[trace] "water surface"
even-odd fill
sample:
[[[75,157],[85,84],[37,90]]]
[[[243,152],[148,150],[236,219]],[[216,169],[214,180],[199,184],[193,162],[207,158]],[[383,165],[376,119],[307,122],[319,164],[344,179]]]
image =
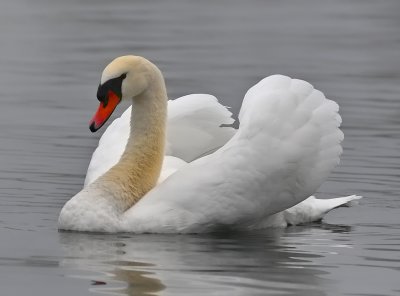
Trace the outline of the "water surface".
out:
[[[172,0],[140,1],[16,0],[1,4],[0,15],[1,58],[0,63],[0,164],[0,286],[2,295],[351,295],[399,295],[400,287],[399,157],[400,139],[400,2],[395,0],[377,1],[322,1],[312,0],[290,1],[194,1]],[[101,70],[113,58],[123,54],[143,55],[153,61],[164,71],[170,99],[191,93],[212,93],[237,114],[244,93],[249,87],[267,75],[281,73],[309,81],[340,105],[345,136],[342,163],[319,190],[319,197],[331,197],[356,193],[366,196],[358,207],[338,210],[328,215],[322,224],[246,233],[204,235],[106,235],[57,232],[57,218],[62,205],[81,188],[91,154],[101,134],[91,135],[86,124],[97,107],[95,96]]]

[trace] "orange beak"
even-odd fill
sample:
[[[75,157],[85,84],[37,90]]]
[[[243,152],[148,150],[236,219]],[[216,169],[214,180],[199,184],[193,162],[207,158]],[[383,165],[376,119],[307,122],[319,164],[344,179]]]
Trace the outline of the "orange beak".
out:
[[[97,111],[89,123],[90,125],[90,129],[92,132],[96,132],[97,130],[101,128],[111,115],[121,100],[115,93],[110,90],[107,95],[107,100],[104,101],[106,102],[100,102],[100,104]]]

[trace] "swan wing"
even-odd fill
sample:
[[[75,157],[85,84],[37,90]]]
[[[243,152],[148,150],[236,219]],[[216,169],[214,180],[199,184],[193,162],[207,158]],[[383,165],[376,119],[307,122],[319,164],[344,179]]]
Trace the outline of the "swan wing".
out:
[[[289,208],[304,200],[315,192],[338,162],[342,149],[340,144],[344,135],[339,129],[341,118],[338,113],[338,104],[325,98],[322,92],[316,90],[307,82],[279,75],[274,75],[264,79],[250,89],[245,96],[239,116],[240,122],[239,130],[222,148],[183,167],[150,192],[124,214],[123,221],[126,230],[136,232],[199,232],[208,231],[216,225],[228,225],[240,228],[250,226],[268,216]]]
[[[169,101],[168,110],[167,141],[167,149],[166,154],[180,158],[187,162],[190,162],[200,157],[215,151],[226,143],[235,134],[235,129],[231,127],[220,127],[224,125],[229,125],[233,123],[232,113],[224,106],[218,103],[218,99],[213,96],[205,94],[192,94],[180,98],[173,101]]]
[[[234,135],[235,131],[232,127],[221,127],[221,125],[233,124],[232,113],[225,107],[218,103],[218,101],[214,96],[203,94],[192,94],[168,102],[167,138],[166,155],[181,159],[187,163],[203,155],[205,155],[221,147]],[[131,106],[119,118],[115,119],[100,138],[98,146],[94,152],[87,171],[85,182],[85,186],[91,183],[107,171],[118,162],[126,146],[130,131]],[[172,171],[176,171],[176,164],[180,162],[175,159],[175,161],[169,161],[163,165],[163,170],[160,178],[165,180],[165,176],[170,175]]]

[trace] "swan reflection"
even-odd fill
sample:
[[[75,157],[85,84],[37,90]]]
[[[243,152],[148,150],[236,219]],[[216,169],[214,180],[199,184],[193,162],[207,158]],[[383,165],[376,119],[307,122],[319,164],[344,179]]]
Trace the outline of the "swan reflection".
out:
[[[216,233],[208,235],[147,235],[115,234],[111,235],[65,232],[60,233],[60,242],[65,253],[64,258],[61,262],[62,266],[72,271],[69,276],[84,279],[91,283],[90,292],[113,295],[164,295],[166,288],[169,294],[203,295],[207,293],[214,294],[245,295],[266,291],[288,295],[324,295],[323,288],[326,281],[321,278],[331,267],[320,265],[325,256],[334,256],[335,252],[345,245],[347,233],[351,231],[351,227],[325,224],[302,227],[292,227],[285,229],[271,229],[267,231],[246,233]]]

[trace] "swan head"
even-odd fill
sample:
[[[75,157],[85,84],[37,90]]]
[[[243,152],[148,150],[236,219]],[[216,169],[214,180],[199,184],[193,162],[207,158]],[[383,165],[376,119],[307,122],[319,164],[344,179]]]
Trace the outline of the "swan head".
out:
[[[123,100],[134,99],[146,91],[154,77],[155,73],[161,74],[156,66],[143,57],[129,55],[131,56],[122,56],[115,59],[105,67],[103,71],[97,93],[97,97],[100,102],[100,106],[90,122],[90,130],[94,132],[101,128],[111,115],[119,103]]]

